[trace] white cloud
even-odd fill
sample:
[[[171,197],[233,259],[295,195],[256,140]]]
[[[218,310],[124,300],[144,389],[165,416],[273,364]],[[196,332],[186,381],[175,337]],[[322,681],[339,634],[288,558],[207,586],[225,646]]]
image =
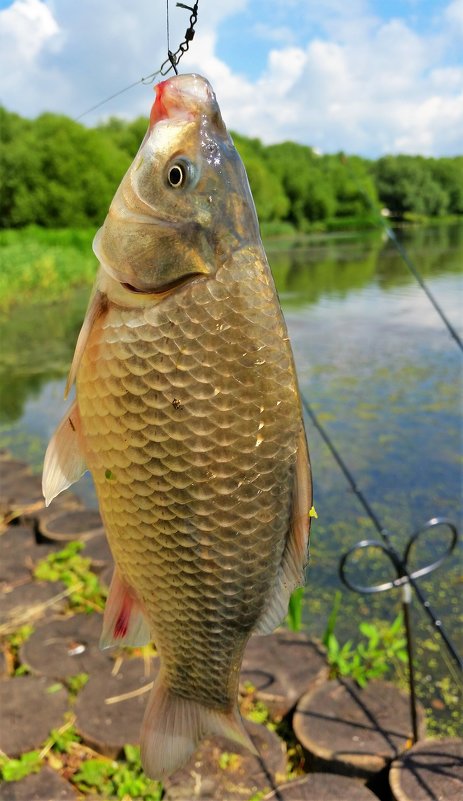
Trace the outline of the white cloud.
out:
[[[463,0],[453,0],[446,9],[445,16],[448,21],[453,28],[456,33],[463,39]]]
[[[59,28],[49,8],[39,0],[17,0],[14,4],[0,12],[1,25],[0,30],[0,49],[2,53],[2,58],[32,63],[45,45],[55,38],[59,32]]]
[[[381,19],[373,13],[367,0],[328,0],[324,3],[299,0],[267,0],[263,6],[250,0],[201,0],[196,37],[182,63],[183,69],[204,73],[214,86],[227,124],[235,130],[262,138],[266,142],[296,139],[328,152],[341,149],[373,156],[388,151],[420,152],[431,155],[462,152],[463,110],[463,66],[455,43],[463,34],[463,0],[452,0],[435,23],[432,34],[421,34],[402,19]],[[153,0],[81,0],[77,3],[66,0],[16,0],[11,7],[0,12],[0,98],[7,107],[30,116],[47,109],[74,115],[156,68],[166,56],[164,6],[153,19]],[[239,67],[239,41],[235,64],[225,62],[220,53],[220,31],[228,19],[244,10],[260,43],[268,42],[266,61],[257,78],[251,81]],[[152,91],[140,85],[84,119],[89,125],[100,116],[148,114]],[[171,43],[174,48],[183,36],[189,15],[171,5]],[[448,62],[452,46],[458,53]],[[308,32],[301,43],[301,30]]]

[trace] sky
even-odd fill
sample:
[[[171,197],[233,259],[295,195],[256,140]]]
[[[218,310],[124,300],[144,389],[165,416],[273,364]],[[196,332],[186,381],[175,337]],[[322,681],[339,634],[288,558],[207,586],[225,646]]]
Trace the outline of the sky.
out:
[[[195,37],[179,68],[183,72],[200,72],[212,82],[227,127],[268,143],[291,140],[310,145],[322,152],[343,151],[374,158],[386,153],[413,153],[431,156],[463,154],[463,0],[244,0],[199,0],[199,13]],[[96,103],[134,81],[155,71],[166,57],[166,0],[0,0],[0,104],[29,118],[47,110],[76,117]],[[87,126],[114,115],[129,119],[148,114],[153,98],[152,86],[138,85],[81,119]],[[175,0],[170,0],[170,49],[175,50],[188,25],[188,12],[175,6]]]

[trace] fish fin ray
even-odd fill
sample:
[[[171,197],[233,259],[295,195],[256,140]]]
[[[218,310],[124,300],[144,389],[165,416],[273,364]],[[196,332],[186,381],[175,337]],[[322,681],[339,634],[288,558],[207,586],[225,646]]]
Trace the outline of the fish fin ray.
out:
[[[86,470],[86,464],[81,445],[81,425],[79,411],[76,400],[60,422],[48,445],[44,461],[42,484],[42,489],[47,507],[55,497],[78,480]]]
[[[202,739],[209,736],[222,736],[247,748],[256,756],[257,751],[244,727],[237,706],[228,713],[207,707],[197,701],[178,696],[166,686],[161,672],[155,681],[146,709],[141,731],[141,753],[144,770],[147,775],[158,780],[162,780],[183,766],[194,752]]]
[[[114,571],[104,613],[102,634],[100,640],[100,648],[104,649],[113,646],[120,646],[141,647],[151,642],[151,632],[143,610],[139,601],[134,592],[122,578],[116,567]]]
[[[309,511],[312,505],[312,486],[310,464],[304,428],[302,424],[298,443],[292,501],[290,524],[286,545],[269,606],[265,610],[252,633],[263,635],[271,633],[283,621],[287,614],[290,597],[295,588],[304,585],[304,570],[308,561],[308,548],[310,528],[310,522]]]
[[[64,394],[65,400],[75,380],[84,351],[93,326],[97,319],[106,311],[107,305],[107,296],[97,289],[90,298],[86,313],[77,341],[71,366],[67,380]]]

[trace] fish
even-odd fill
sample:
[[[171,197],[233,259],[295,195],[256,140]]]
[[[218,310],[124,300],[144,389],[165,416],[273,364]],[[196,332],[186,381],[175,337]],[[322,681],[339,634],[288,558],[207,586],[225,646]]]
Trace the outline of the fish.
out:
[[[142,646],[154,640],[161,665],[149,698],[141,730],[141,756],[146,775],[162,780],[184,765],[204,737],[223,736],[256,752],[241,720],[237,700],[243,650],[252,634],[268,634],[284,620],[292,590],[305,581],[312,500],[311,471],[293,355],[276,290],[260,236],[259,225],[245,169],[223,121],[214,92],[206,79],[196,74],[182,74],[158,83],[147,132],[113,199],[92,245],[100,267],[78,339],[65,393],[76,383],[76,397],[51,439],[44,459],[43,490],[47,504],[90,469],[115,566],[103,619],[101,646]]]

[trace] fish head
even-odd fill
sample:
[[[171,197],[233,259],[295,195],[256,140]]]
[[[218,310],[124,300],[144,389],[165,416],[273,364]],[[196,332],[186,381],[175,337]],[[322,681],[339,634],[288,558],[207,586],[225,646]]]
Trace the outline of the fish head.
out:
[[[125,286],[137,292],[162,293],[193,278],[214,275],[221,264],[239,248],[251,242],[260,241],[256,213],[244,167],[223,122],[213,90],[207,80],[195,74],[176,76],[157,85],[148,130],[137,154],[114,197],[104,224],[95,238],[94,249],[104,270]]]

